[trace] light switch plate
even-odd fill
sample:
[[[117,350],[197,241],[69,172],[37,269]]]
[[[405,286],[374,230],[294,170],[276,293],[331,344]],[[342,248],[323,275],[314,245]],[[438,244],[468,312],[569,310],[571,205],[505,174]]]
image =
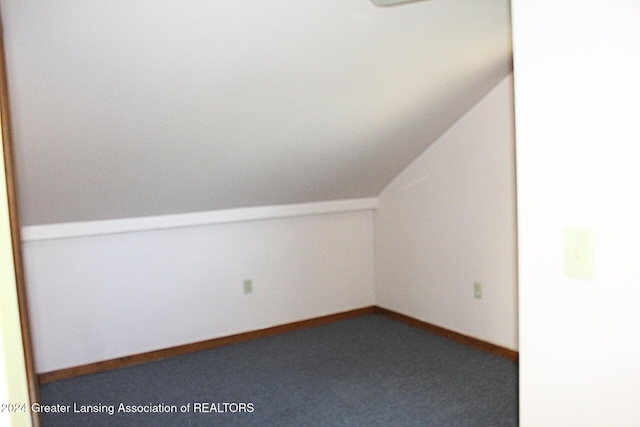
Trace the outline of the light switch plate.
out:
[[[568,277],[587,279],[593,279],[593,238],[591,230],[579,229],[565,229],[565,272]]]

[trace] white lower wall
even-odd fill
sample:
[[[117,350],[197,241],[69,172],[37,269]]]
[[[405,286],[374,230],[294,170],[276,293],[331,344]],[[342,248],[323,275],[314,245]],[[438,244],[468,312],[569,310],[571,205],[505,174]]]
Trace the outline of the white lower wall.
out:
[[[512,349],[517,349],[517,299],[515,185],[512,77],[508,76],[401,174],[380,194],[375,219],[375,236],[376,296],[378,305],[468,335]],[[483,286],[483,299],[474,299],[473,281],[480,281]]]
[[[83,237],[24,241],[24,249],[35,354],[36,370],[40,373],[252,330],[372,305],[374,301],[373,270],[373,214],[371,210],[316,215]],[[242,286],[245,279],[253,280],[254,293],[245,295]]]

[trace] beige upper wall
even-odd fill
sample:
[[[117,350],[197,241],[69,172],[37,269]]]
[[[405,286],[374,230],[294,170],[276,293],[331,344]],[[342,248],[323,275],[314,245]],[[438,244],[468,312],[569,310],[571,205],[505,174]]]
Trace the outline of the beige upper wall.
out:
[[[5,36],[22,220],[27,225],[201,211],[224,208],[376,196],[386,184],[511,70],[510,16],[508,0],[434,0],[381,9],[367,0],[296,0],[216,2],[203,1],[72,1],[0,0]]]

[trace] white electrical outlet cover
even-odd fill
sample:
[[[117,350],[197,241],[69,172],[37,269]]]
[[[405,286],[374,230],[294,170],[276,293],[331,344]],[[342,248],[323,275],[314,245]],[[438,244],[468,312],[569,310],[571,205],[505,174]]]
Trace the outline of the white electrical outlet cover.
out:
[[[243,285],[245,294],[249,294],[252,293],[253,289],[252,284],[252,280],[244,280]]]
[[[480,282],[474,282],[474,297],[477,299],[481,299],[482,297],[482,283]]]

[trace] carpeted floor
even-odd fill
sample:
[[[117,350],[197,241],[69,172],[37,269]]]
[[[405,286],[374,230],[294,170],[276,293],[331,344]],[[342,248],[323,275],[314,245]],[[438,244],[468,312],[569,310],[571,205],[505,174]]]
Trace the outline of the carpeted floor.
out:
[[[45,384],[41,389],[41,402],[53,409],[67,408],[68,413],[42,413],[44,426],[244,426],[455,426],[486,427],[517,426],[518,412],[517,386],[518,370],[516,364],[377,315],[363,317],[123,369]],[[119,410],[172,410],[177,412],[119,412]],[[97,412],[76,412],[90,409]]]

